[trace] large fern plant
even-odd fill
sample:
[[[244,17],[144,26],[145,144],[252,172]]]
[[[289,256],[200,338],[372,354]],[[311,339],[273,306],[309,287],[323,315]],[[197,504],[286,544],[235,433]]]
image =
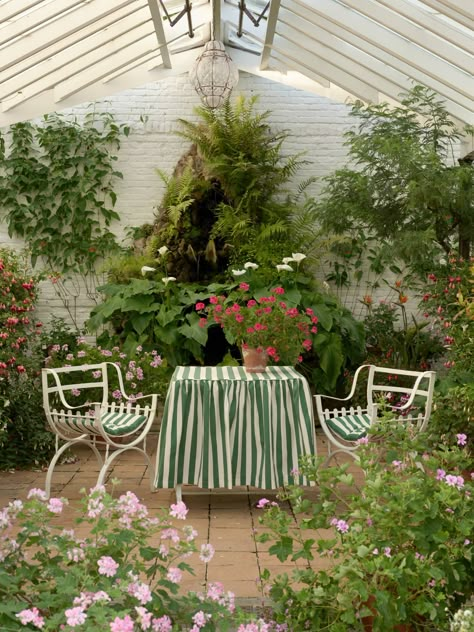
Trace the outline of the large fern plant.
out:
[[[196,145],[203,162],[207,176],[222,189],[223,198],[215,208],[215,221],[210,237],[224,241],[228,247],[231,261],[240,262],[249,258],[257,258],[262,264],[281,260],[282,246],[287,253],[297,243],[292,241],[292,221],[299,207],[298,199],[285,189],[304,161],[301,155],[284,157],[282,146],[287,136],[286,132],[272,130],[268,122],[270,111],[257,112],[255,108],[257,97],[246,99],[240,96],[235,103],[227,101],[223,108],[214,110],[203,107],[195,109],[200,119],[196,122],[180,119],[181,130],[179,134]]]

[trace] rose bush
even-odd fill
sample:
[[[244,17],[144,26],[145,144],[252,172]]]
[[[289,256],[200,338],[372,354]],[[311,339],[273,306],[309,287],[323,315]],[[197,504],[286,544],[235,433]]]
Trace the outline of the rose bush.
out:
[[[41,397],[40,374],[42,363],[41,337],[42,323],[35,318],[35,313],[40,276],[32,274],[28,265],[26,253],[18,253],[4,248],[0,250],[0,469],[6,469],[39,465],[48,460],[54,448],[54,438],[46,429]]]

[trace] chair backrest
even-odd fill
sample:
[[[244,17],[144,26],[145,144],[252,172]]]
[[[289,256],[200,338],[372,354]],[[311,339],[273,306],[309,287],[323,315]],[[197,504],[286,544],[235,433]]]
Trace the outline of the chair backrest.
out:
[[[123,383],[119,367],[109,362],[104,363],[42,369],[43,406],[47,412],[52,406],[60,403],[67,408],[76,405],[71,396],[76,397],[73,391],[79,391],[83,394],[88,391],[94,391],[100,395],[93,398],[95,402],[105,406],[109,398],[109,383],[108,366],[112,366],[117,370],[120,387],[123,393]],[[74,374],[73,383],[69,378]]]
[[[400,395],[401,401],[394,406],[395,402],[388,400],[387,404],[404,415],[419,421],[420,429],[424,429],[431,413],[434,387],[436,373],[432,371],[421,372],[417,371],[390,368],[368,365],[367,402],[370,407],[376,406],[382,394],[387,398],[387,394],[391,395],[393,399]],[[423,405],[423,412],[412,416],[409,411],[415,401]]]

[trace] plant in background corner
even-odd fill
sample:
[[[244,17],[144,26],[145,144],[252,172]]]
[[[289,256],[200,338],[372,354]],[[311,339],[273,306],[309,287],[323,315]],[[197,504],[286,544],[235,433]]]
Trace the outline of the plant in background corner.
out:
[[[40,261],[49,273],[56,293],[64,303],[73,322],[76,323],[73,301],[80,291],[80,283],[84,285],[89,298],[96,298],[97,263],[119,248],[109,225],[120,218],[115,209],[116,195],[113,189],[114,181],[123,175],[113,167],[121,136],[130,134],[127,126],[117,124],[110,113],[87,113],[82,123],[54,114],[45,116],[41,124],[23,122],[11,126],[6,142],[0,143],[0,208],[6,216],[9,234],[24,239],[30,251],[33,266]]]

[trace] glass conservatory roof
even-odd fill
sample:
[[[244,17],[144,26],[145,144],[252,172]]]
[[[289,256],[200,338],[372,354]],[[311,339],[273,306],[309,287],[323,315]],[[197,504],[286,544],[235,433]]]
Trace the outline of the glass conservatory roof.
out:
[[[452,116],[460,123],[474,123],[474,2],[470,0],[269,0],[182,0],[0,0],[0,127],[157,81],[170,75],[188,72],[206,42],[212,39],[222,39],[239,69],[342,101],[349,96],[372,102],[394,99],[417,83],[425,84],[443,97]]]

